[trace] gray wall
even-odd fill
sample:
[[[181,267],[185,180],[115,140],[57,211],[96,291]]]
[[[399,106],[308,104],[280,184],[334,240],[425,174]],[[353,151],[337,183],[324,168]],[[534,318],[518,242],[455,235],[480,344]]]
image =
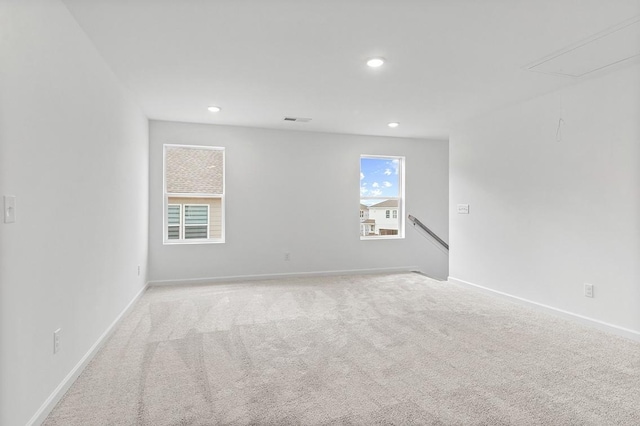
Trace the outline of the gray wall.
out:
[[[0,225],[0,425],[25,425],[39,410],[47,408],[47,401],[144,285],[147,256],[148,206],[148,121],[116,80],[62,3],[55,1],[31,1],[0,2],[0,194],[17,196],[17,223]],[[53,354],[53,330],[62,328],[60,352]],[[138,277],[137,266],[142,265],[142,274]]]
[[[414,266],[433,276],[446,277],[448,273],[448,258],[414,229],[407,228],[405,240],[359,241],[359,159],[361,154],[406,155],[406,211],[419,218],[448,240],[448,145],[447,141],[372,137],[153,121],[150,125],[150,278],[152,282],[254,275],[385,269]],[[214,145],[226,147],[226,244],[162,245],[162,144]],[[291,261],[284,262],[284,251],[291,252]]]
[[[450,150],[451,276],[462,280],[613,325],[640,333],[640,80],[640,65],[635,65],[604,76],[585,80],[569,88],[497,111],[457,127],[452,133]],[[583,294],[584,283],[595,284],[595,298],[585,298]],[[457,203],[470,203],[470,215],[458,215],[455,208]],[[560,138],[555,137],[560,117],[564,120]]]

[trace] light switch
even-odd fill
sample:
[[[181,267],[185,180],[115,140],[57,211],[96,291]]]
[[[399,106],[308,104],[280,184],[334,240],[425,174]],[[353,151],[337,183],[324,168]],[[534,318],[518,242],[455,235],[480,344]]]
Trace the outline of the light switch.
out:
[[[457,213],[460,214],[469,214],[469,204],[458,204],[457,207]]]
[[[16,207],[16,196],[4,196],[4,223],[15,223],[16,211],[15,213]]]

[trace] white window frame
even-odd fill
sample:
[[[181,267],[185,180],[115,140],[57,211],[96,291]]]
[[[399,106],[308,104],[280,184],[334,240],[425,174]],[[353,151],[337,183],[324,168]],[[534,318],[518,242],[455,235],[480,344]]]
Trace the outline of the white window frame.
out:
[[[359,201],[362,199],[378,199],[381,201],[394,199],[398,200],[398,235],[360,235],[360,240],[380,240],[403,239],[405,238],[405,221],[404,217],[405,207],[405,156],[383,155],[372,155],[362,154],[359,158],[359,168],[361,164],[361,160],[366,158],[379,159],[398,160],[398,189],[399,197],[388,197],[380,196],[376,197],[372,196],[360,196]]]
[[[226,151],[224,147],[196,145],[166,144],[163,147],[163,177],[162,181],[163,187],[163,244],[167,245],[182,244],[211,244],[224,243],[226,236],[225,214],[226,172]],[[197,193],[168,193],[166,187],[166,154],[167,148],[175,148],[205,149],[222,151],[223,161],[223,182],[222,193],[218,194],[213,193],[209,194]],[[221,238],[210,238],[209,235],[211,223],[211,210],[208,204],[204,204],[191,203],[181,204],[171,203],[171,205],[181,205],[180,223],[180,239],[168,239],[168,201],[170,197],[179,198],[192,198],[212,199],[216,198],[221,200]],[[207,239],[184,239],[184,205],[207,205],[208,216],[207,231]]]

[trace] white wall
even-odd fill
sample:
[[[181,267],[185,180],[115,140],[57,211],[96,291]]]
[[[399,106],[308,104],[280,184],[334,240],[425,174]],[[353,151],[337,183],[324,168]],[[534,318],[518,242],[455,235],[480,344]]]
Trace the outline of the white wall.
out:
[[[603,76],[586,80],[566,89],[497,111],[459,126],[452,133],[450,143],[450,203],[451,245],[450,276],[455,278],[617,326],[640,332],[640,66],[636,65]],[[595,297],[591,299],[583,297],[583,283],[595,284]],[[470,215],[457,215],[454,207],[460,203],[470,203]],[[555,138],[561,111],[565,122],[560,142]]]
[[[439,277],[447,277],[448,258],[414,229],[407,229],[405,240],[359,241],[359,159],[361,154],[377,154],[406,156],[406,211],[416,216],[447,240],[448,236],[448,142],[437,141],[255,129],[238,127],[150,121],[150,281],[172,281],[253,275],[341,271],[418,266],[426,273]],[[179,144],[226,146],[226,243],[198,245],[162,245],[162,145]],[[284,262],[284,251],[291,252],[291,261]]]
[[[0,424],[10,426],[26,424],[145,284],[148,223],[148,122],[121,87],[62,3],[56,0],[23,0],[0,2],[0,195],[11,194],[17,197],[17,222],[13,224],[0,223]],[[62,327],[61,352],[53,356],[53,330]],[[137,265],[142,265],[142,276],[137,276]]]

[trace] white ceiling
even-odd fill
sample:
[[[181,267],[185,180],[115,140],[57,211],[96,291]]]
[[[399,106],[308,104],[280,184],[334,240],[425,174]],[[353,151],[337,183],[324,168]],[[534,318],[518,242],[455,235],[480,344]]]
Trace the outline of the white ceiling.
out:
[[[640,15],[640,0],[217,0],[63,0],[118,78],[133,92],[150,119],[343,133],[447,138],[452,124],[491,109],[546,93],[576,82],[580,79],[527,71],[530,64]],[[387,65],[372,70],[364,64],[367,58],[377,56],[387,58]],[[283,122],[284,116],[311,117],[310,123]],[[220,105],[223,111],[213,114],[205,110],[208,105]],[[394,130],[385,125],[394,120],[402,124]]]

